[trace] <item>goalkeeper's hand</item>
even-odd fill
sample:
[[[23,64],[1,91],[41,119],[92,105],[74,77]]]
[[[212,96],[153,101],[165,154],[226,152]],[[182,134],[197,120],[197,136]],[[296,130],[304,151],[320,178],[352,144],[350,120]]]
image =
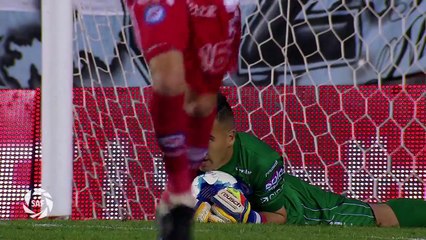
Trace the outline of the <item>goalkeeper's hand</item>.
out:
[[[210,218],[212,214],[211,211],[211,205],[207,202],[198,201],[195,207],[195,211],[194,218],[196,222],[199,222],[204,223],[209,222],[209,218]]]
[[[198,222],[205,223],[209,222],[218,223],[226,223],[226,221],[222,220],[223,219],[219,217],[212,213],[211,210],[212,207],[210,203],[206,202],[198,201],[195,207],[196,208],[194,216],[195,221]]]
[[[228,187],[219,191],[211,200],[214,203],[211,207],[211,214],[208,218],[210,222],[240,223],[261,223],[262,219],[260,215],[256,212],[252,210],[249,202],[243,194],[239,191],[233,188]]]

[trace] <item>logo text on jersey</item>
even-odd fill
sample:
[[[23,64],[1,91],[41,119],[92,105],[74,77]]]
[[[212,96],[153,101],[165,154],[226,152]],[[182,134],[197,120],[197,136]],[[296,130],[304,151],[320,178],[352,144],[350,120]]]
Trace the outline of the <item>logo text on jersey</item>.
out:
[[[200,17],[211,18],[215,18],[217,14],[217,6],[213,5],[201,5],[197,4],[192,1],[188,1],[188,5],[189,11],[191,16]]]
[[[244,169],[236,167],[236,170],[241,173],[247,175],[253,174],[252,173],[252,171],[247,169]]]
[[[265,190],[268,191],[272,189],[275,189],[279,184],[281,179],[284,174],[284,169],[285,168],[281,167],[277,169],[272,176],[272,178],[267,182],[265,186]]]
[[[144,15],[145,22],[151,24],[155,24],[159,23],[163,21],[166,15],[166,11],[164,7],[162,5],[158,4],[153,4],[155,5],[151,5],[146,8]]]
[[[277,159],[276,161],[275,159],[274,165],[266,172],[265,177],[266,177],[274,170],[278,163]]]
[[[282,191],[283,187],[284,186],[280,186],[279,188],[275,190],[270,194],[268,196],[264,197],[261,198],[261,203],[264,204],[274,199],[275,195],[276,196]]]

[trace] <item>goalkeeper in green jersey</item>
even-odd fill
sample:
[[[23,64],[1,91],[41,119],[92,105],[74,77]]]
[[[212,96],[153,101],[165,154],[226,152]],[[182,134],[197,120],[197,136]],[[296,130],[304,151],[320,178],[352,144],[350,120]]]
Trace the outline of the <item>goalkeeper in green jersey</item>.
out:
[[[347,198],[338,194],[325,191],[319,188],[286,173],[282,157],[268,145],[257,138],[249,134],[237,132],[234,127],[234,119],[232,111],[224,96],[220,95],[218,99],[217,114],[211,135],[208,153],[199,170],[205,172],[215,170],[226,172],[238,179],[245,186],[244,197],[233,195],[233,191],[222,193],[212,199],[215,206],[205,208],[206,203],[197,204],[197,214],[207,216],[203,211],[213,210],[213,220],[232,222],[298,224],[308,225],[321,224],[354,226],[411,227],[426,227],[426,202],[419,199],[394,199],[382,204],[370,204],[354,199]],[[245,202],[238,202],[242,198]],[[246,197],[249,203],[246,203]]]

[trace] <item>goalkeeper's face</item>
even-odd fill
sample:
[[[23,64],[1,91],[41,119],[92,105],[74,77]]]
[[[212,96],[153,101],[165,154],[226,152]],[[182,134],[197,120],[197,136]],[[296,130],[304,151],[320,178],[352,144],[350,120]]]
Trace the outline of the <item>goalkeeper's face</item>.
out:
[[[200,170],[205,172],[210,171],[216,170],[226,164],[231,159],[233,151],[233,146],[235,138],[235,130],[228,124],[219,122],[218,120],[215,120],[210,138],[208,153],[205,159],[201,165]]]

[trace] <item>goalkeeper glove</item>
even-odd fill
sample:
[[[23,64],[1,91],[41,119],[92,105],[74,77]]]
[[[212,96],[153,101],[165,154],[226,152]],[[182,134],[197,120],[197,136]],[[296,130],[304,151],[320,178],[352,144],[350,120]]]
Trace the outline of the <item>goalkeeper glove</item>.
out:
[[[211,213],[211,205],[207,202],[198,201],[195,207],[196,210],[195,211],[194,217],[195,221],[203,223],[211,222],[216,223],[225,223],[225,221],[221,218]]]
[[[204,223],[208,222],[212,214],[211,213],[211,205],[207,202],[198,201],[195,207],[196,210],[195,211],[194,218],[196,222],[199,222]]]
[[[215,214],[209,218],[210,221],[215,222],[238,223],[261,223],[262,221],[260,214],[252,210],[249,202],[243,194],[239,191],[233,188],[228,187],[219,191],[212,199],[213,204],[211,207],[211,212]]]

